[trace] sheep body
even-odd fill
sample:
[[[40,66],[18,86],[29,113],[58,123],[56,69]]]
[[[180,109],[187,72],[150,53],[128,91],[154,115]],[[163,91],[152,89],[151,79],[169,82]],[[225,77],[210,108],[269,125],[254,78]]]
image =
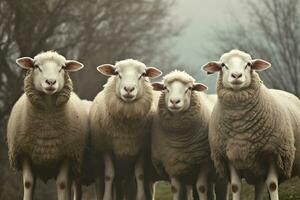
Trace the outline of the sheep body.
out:
[[[104,90],[99,93],[95,98],[91,108],[90,117],[92,134],[91,136],[93,149],[98,152],[108,151],[112,151],[117,158],[122,160],[131,159],[136,159],[137,156],[144,147],[145,144],[149,142],[149,133],[151,118],[149,113],[152,103],[152,88],[149,82],[144,82],[144,95],[135,102],[129,104],[124,102],[118,97],[115,94],[115,77],[110,77],[107,83],[104,87]]]
[[[66,72],[65,77],[65,84],[62,90],[56,94],[50,97],[37,91],[33,87],[32,73],[30,72],[26,77],[24,81],[25,94],[23,94],[13,107],[8,124],[7,135],[7,139],[9,151],[9,159],[12,167],[17,170],[21,170],[21,161],[24,156],[29,158],[36,176],[44,180],[55,177],[62,161],[66,159],[71,162],[71,171],[73,176],[79,176],[88,127],[88,116],[86,110],[81,101],[76,94],[72,92],[72,83]],[[46,106],[49,104],[54,105],[50,107]]]
[[[211,164],[209,143],[208,142],[208,127],[210,115],[213,106],[213,102],[210,102],[208,95],[198,92],[192,91],[191,97],[190,106],[187,110],[177,115],[175,115],[168,110],[165,101],[165,91],[162,91],[158,104],[157,112],[154,117],[152,131],[152,159],[155,167],[160,174],[168,177],[184,177],[184,179],[194,182],[197,177],[201,165],[203,166],[212,168]],[[172,83],[174,81],[179,81],[187,84],[195,82],[193,78],[184,72],[174,71],[164,77],[164,82]]]
[[[209,139],[212,152],[212,158],[217,169],[222,175],[228,175],[227,161],[230,161],[240,173],[249,183],[254,184],[267,174],[268,168],[268,162],[273,158],[277,165],[280,180],[288,178],[292,175],[299,175],[299,150],[295,154],[296,148],[300,148],[299,144],[300,126],[300,102],[298,98],[291,94],[283,91],[267,89],[262,83],[257,73],[252,71],[251,78],[251,84],[246,88],[239,91],[235,91],[225,88],[222,84],[222,71],[217,82],[217,87],[218,101],[213,111],[210,123]]]

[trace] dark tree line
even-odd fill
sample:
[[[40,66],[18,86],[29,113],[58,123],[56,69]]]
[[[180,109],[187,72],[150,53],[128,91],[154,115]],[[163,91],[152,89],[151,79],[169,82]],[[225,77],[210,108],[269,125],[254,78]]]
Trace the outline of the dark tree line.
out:
[[[235,18],[236,26],[229,29],[218,29],[216,35],[217,43],[216,45],[220,47],[220,54],[233,48],[237,48],[251,53],[253,57],[265,59],[272,63],[272,67],[261,74],[264,81],[268,86],[288,91],[300,97],[300,0],[259,0],[257,1],[245,1],[245,13],[250,21],[242,21],[238,20],[238,17]]]
[[[138,59],[148,64],[165,66],[174,60],[174,56],[168,51],[173,38],[179,34],[182,26],[169,14],[175,0],[88,0],[84,1],[74,0],[0,0],[0,129],[1,153],[0,162],[0,199],[20,199],[22,192],[21,179],[9,169],[7,159],[7,151],[5,139],[5,128],[10,110],[22,92],[24,73],[15,65],[15,58],[22,56],[33,56],[42,51],[55,50],[71,59],[77,59],[85,64],[85,69],[73,75],[76,92],[83,98],[92,99],[102,86],[106,79],[99,75],[96,70],[97,66],[104,63],[114,63],[115,61],[131,57]],[[37,198],[42,197],[46,199],[44,191],[37,190]],[[48,192],[49,199],[56,195]]]

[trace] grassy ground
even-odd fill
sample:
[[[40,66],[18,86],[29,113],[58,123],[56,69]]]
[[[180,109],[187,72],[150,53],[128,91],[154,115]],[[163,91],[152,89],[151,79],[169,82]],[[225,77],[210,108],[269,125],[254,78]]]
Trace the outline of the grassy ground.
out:
[[[298,178],[294,178],[280,185],[279,191],[280,195],[280,200],[300,200],[300,181]],[[171,193],[169,184],[165,182],[160,182],[162,183],[159,183],[157,188],[156,191],[157,195],[156,196],[156,200],[171,200]],[[246,183],[243,183],[242,190],[242,199],[245,200],[253,200],[254,198],[254,192],[253,187],[248,186]],[[265,190],[265,195],[264,200],[268,200],[267,196],[267,192]]]

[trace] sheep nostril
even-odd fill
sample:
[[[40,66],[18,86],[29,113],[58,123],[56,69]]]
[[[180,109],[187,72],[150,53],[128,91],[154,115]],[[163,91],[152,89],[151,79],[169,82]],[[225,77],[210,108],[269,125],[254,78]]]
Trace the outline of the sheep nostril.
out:
[[[180,100],[170,100],[170,102],[174,105],[178,104],[179,102],[180,104]]]
[[[124,90],[129,93],[134,91],[135,89],[135,87],[124,87]]]
[[[56,80],[54,79],[47,79],[45,82],[49,85],[51,86],[55,84],[56,82]]]
[[[232,73],[231,75],[234,79],[238,79],[242,77],[242,73]]]

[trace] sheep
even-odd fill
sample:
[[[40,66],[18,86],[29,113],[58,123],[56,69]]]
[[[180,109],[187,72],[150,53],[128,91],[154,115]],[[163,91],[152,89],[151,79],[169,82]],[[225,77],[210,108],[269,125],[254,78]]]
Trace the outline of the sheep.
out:
[[[278,199],[278,183],[292,176],[300,176],[300,102],[298,98],[292,94],[279,90],[269,89],[264,85],[256,71],[262,71],[272,66],[269,62],[261,59],[252,59],[249,54],[238,50],[233,50],[222,55],[219,61],[213,61],[204,65],[203,69],[209,73],[219,72],[217,83],[217,90],[218,100],[213,111],[209,127],[209,140],[211,148],[211,155],[215,165],[220,174],[228,178],[231,182],[231,188],[234,200],[240,199],[241,183],[241,178],[245,178],[249,184],[255,185],[255,199],[262,199],[262,193],[265,181],[271,200]]]
[[[151,144],[152,160],[155,167],[158,173],[161,177],[167,177],[171,183],[173,196],[173,200],[186,199],[187,195],[185,191],[187,186],[196,186],[198,194],[201,200],[209,199],[213,199],[213,194],[212,185],[214,174],[214,170],[210,156],[210,151],[208,139],[208,128],[211,112],[216,99],[216,95],[207,95],[198,91],[203,91],[208,88],[200,83],[195,83],[194,78],[185,72],[175,70],[163,77],[163,83],[152,83],[154,90],[162,91],[159,101],[157,111],[154,117],[152,127],[152,140]],[[223,193],[221,199],[225,198]]]
[[[144,188],[144,155],[145,150],[149,144],[151,121],[152,93],[152,88],[149,82],[149,78],[157,77],[161,75],[161,71],[153,67],[148,67],[142,62],[132,59],[125,59],[127,60],[117,61],[115,65],[107,64],[100,65],[97,70],[104,75],[111,76],[108,80],[103,89],[95,98],[92,105],[90,115],[91,139],[93,151],[102,154],[104,162],[104,176],[105,180],[104,195],[104,200],[111,200],[113,197],[113,185],[114,179],[118,178],[122,179],[124,175],[130,174],[132,169],[134,169],[134,174],[137,184],[136,199],[142,200],[146,199]],[[97,197],[101,197],[100,193]]]
[[[83,68],[84,65],[74,60],[67,60],[61,55],[53,51],[47,51],[36,55],[33,59],[29,57],[23,57],[16,60],[16,63],[22,68],[27,70],[27,74],[24,80],[24,94],[17,101],[13,107],[9,118],[7,131],[8,154],[11,167],[18,171],[22,171],[24,190],[24,200],[28,200],[33,199],[33,192],[35,184],[35,179],[39,178],[45,181],[52,178],[56,178],[58,197],[59,200],[69,199],[71,185],[80,175],[83,153],[85,145],[88,127],[88,115],[82,102],[79,98],[73,91],[72,83],[68,73],[77,71]]]

